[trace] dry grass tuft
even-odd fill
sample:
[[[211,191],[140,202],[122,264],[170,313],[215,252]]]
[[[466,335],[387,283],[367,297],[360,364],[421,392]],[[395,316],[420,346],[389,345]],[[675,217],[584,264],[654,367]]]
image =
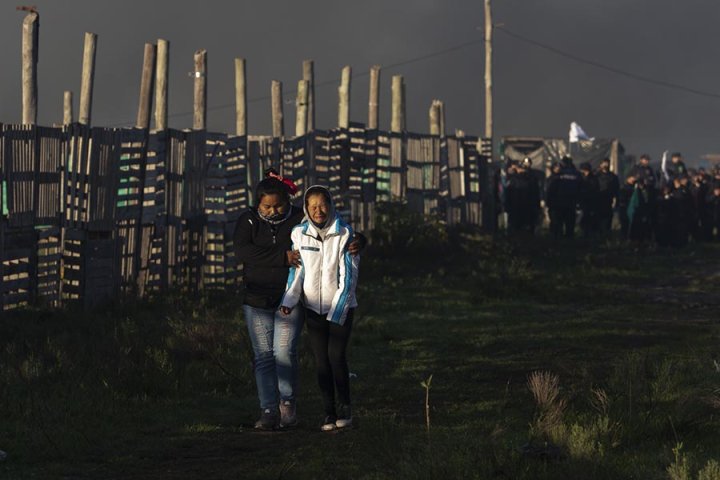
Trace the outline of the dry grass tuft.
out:
[[[538,416],[535,423],[535,427],[536,433],[548,436],[554,429],[562,424],[563,414],[567,404],[566,400],[560,396],[559,377],[551,372],[545,371],[537,371],[532,373],[528,377],[528,387],[533,395],[538,408]]]

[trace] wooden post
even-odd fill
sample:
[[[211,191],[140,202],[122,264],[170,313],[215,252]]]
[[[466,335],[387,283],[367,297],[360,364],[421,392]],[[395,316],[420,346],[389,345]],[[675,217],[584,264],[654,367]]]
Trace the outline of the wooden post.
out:
[[[402,75],[394,75],[392,78],[392,107],[391,128],[391,132],[400,133],[405,129],[404,106],[404,83]]]
[[[341,83],[338,89],[339,104],[338,111],[338,127],[345,129],[349,128],[350,116],[350,100],[351,82],[352,70],[350,66],[346,66],[342,68]]]
[[[89,125],[91,121],[92,100],[93,92],[94,77],[97,35],[93,33],[87,32],[84,38],[84,48],[82,74],[80,96],[79,115],[78,120],[80,124]]]
[[[284,137],[283,105],[282,82],[275,80],[272,81],[271,90],[272,124],[272,134],[274,138]]]
[[[207,87],[207,51],[202,49],[195,52],[194,57],[194,63],[195,67],[194,74],[194,103],[193,126],[193,130],[202,130],[206,129]]]
[[[401,122],[403,131],[407,130],[407,111],[406,90],[406,85],[404,81],[404,76],[401,83]]]
[[[380,73],[381,67],[378,65],[373,65],[370,70],[369,102],[368,115],[368,129],[377,129],[379,126],[379,95]]]
[[[307,132],[309,109],[309,82],[306,80],[300,80],[298,83],[296,102],[296,122],[295,135],[299,137],[306,134]]]
[[[315,128],[315,105],[314,70],[314,64],[313,60],[305,60],[303,63],[303,80],[309,81],[307,108],[308,108],[307,117],[307,125],[306,132],[312,132]]]
[[[144,53],[140,92],[136,127],[142,129],[148,129],[150,125],[150,111],[152,107],[152,98],[153,78],[155,69],[156,53],[156,46],[150,43],[146,43],[144,49]]]
[[[439,106],[437,100],[433,100],[430,107],[429,112],[429,130],[431,135],[440,136],[440,111]]]
[[[73,95],[72,91],[64,91],[63,114],[63,124],[66,125],[73,123]]]
[[[444,102],[440,101],[441,100],[436,100],[437,104],[439,119],[439,135],[444,138],[446,134],[445,125],[445,117]]]
[[[157,45],[156,72],[155,79],[155,129],[159,131],[167,130],[168,126],[168,79],[169,57],[169,41],[158,38]]]
[[[37,124],[37,99],[38,95],[37,80],[38,47],[39,29],[39,14],[35,12],[31,12],[26,15],[23,21],[22,34],[22,124]]]
[[[492,85],[492,52],[493,30],[491,0],[484,0],[485,22],[485,112],[485,138],[492,138],[493,134],[493,108]]]
[[[247,136],[247,97],[246,74],[246,59],[242,58],[235,58],[235,82],[236,104],[236,136]]]

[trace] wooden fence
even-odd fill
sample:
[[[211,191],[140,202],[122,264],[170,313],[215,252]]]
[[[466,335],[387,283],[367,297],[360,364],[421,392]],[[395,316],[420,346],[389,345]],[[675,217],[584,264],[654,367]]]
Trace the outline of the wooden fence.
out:
[[[209,132],[172,130],[150,133],[145,129],[112,129],[73,124],[58,128],[23,125],[0,125],[0,198],[2,202],[0,234],[0,311],[36,303],[53,306],[79,301],[89,308],[123,294],[141,295],[173,288],[191,290],[237,288],[240,277],[231,242],[237,217],[253,203],[252,189],[271,165],[305,188],[312,184],[328,185],[341,212],[361,231],[372,231],[375,207],[381,202],[402,201],[413,211],[436,215],[449,224],[468,223],[490,227],[494,213],[492,179],[488,165],[489,142],[478,142],[478,138],[389,133],[352,124],[346,129],[312,132],[296,138],[244,137]]]

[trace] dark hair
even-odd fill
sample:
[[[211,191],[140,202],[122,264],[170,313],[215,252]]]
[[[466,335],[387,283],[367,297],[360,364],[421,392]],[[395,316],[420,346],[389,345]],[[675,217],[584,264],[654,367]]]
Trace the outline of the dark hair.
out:
[[[278,173],[274,169],[270,168],[264,172],[267,178],[263,179],[257,186],[255,191],[256,201],[259,202],[265,195],[279,195],[287,201],[290,202],[290,193],[287,186],[281,181],[276,178],[267,176],[269,175]]]
[[[671,154],[671,158],[674,157],[682,157],[682,154],[679,152],[674,152]]]
[[[600,163],[611,163],[610,159],[606,157],[602,159]]]
[[[650,156],[647,154],[643,154],[640,156],[640,160],[644,160],[645,159],[649,161],[650,161]]]
[[[592,171],[592,165],[588,162],[584,162],[580,164],[579,169],[585,171]]]

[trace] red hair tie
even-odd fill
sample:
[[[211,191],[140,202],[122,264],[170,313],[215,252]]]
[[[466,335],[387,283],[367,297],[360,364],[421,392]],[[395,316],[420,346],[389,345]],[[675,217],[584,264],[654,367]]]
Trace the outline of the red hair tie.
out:
[[[278,180],[284,184],[287,187],[290,194],[294,195],[298,192],[298,188],[292,180],[285,178],[278,174],[273,172],[269,172],[267,176]]]

